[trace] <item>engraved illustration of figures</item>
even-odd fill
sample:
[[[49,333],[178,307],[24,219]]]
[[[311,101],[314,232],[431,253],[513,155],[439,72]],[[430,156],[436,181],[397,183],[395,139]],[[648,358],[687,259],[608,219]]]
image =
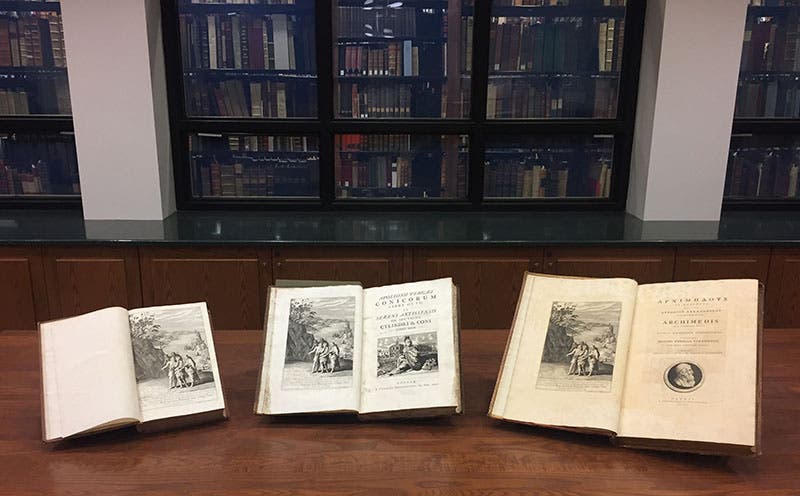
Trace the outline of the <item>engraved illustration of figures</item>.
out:
[[[677,376],[674,382],[678,387],[685,388],[691,388],[695,386],[696,382],[692,368],[688,363],[681,363],[675,366],[675,370],[677,374]]]
[[[339,347],[335,343],[331,343],[329,352],[328,357],[328,372],[333,373],[338,366],[338,362],[340,353]]]
[[[409,336],[403,338],[404,347],[397,360],[397,364],[394,370],[390,371],[388,374],[389,376],[409,370],[418,370],[422,367],[419,361],[419,350],[413,343]]]
[[[618,301],[598,301],[564,302],[554,301],[552,306],[536,384],[537,389],[573,391],[610,391],[613,376],[617,342],[616,330],[620,319],[622,303]]]

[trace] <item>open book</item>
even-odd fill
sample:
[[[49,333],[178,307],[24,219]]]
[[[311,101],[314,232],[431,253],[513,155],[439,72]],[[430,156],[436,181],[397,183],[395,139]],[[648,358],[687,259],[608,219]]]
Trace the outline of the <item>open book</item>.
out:
[[[42,373],[42,409],[43,439],[47,442],[138,424],[141,430],[153,430],[227,417],[215,352],[209,316],[205,302],[129,310],[119,307],[110,307],[75,317],[39,323]]]
[[[631,279],[585,279],[526,274],[505,354],[489,412],[490,417],[516,422],[610,435],[621,446],[715,454],[755,454],[759,453],[761,291],[757,280],[723,280],[639,285]]]
[[[264,354],[254,409],[257,414],[275,415],[282,414],[351,412],[372,417],[407,417],[461,414],[461,396],[459,366],[458,306],[457,289],[450,278],[364,289],[356,284],[319,287],[270,287],[265,324]]]

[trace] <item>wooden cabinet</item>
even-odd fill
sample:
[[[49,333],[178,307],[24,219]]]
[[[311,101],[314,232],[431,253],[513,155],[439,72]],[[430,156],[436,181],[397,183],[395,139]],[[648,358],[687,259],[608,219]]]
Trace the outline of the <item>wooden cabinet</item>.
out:
[[[141,306],[142,302],[137,248],[132,247],[49,247],[44,249],[44,264],[48,298],[51,318],[67,317],[111,306],[119,306],[130,308]]]
[[[365,287],[379,286],[410,281],[411,275],[410,249],[398,248],[312,247],[314,248],[274,248],[272,254],[274,279],[285,279],[349,281],[359,282]]]
[[[624,277],[634,279],[641,283],[667,282],[672,281],[675,262],[675,248],[622,248],[588,247],[586,248],[556,248],[545,250],[544,271],[551,274],[591,277]]]
[[[675,275],[674,280],[679,281],[742,278],[751,278],[760,280],[762,283],[766,283],[769,270],[770,248],[708,247],[678,247],[676,255]]]
[[[41,251],[38,247],[0,247],[0,310],[0,330],[10,330],[15,329],[22,330],[35,329],[38,321],[45,320],[49,318]]]
[[[158,248],[142,247],[140,253],[144,306],[163,305],[202,301],[208,302],[213,324],[216,329],[262,329],[265,290],[269,277],[269,255],[267,251],[247,248]]]
[[[800,327],[800,249],[787,249],[775,248],[772,253],[769,270],[768,281],[766,291],[766,305],[765,326],[784,328],[791,327]]]
[[[532,249],[475,248],[471,249],[434,248],[414,250],[413,279],[418,280],[452,277],[460,289],[461,322],[462,328],[486,328],[505,329],[510,327],[521,287],[524,271],[541,271],[542,249]]]

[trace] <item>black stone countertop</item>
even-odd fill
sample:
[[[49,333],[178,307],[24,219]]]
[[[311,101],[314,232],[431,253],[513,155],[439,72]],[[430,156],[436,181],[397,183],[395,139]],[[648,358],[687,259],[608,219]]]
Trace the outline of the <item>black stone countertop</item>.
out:
[[[697,222],[671,221],[643,222],[622,212],[404,212],[388,213],[318,212],[186,211],[175,214],[163,221],[84,221],[80,210],[49,210],[0,210],[0,245],[29,244],[164,244],[197,245],[213,244],[282,245],[326,245],[507,246],[576,245],[585,244],[622,246],[672,244],[761,245],[800,245],[800,212],[774,211],[748,212],[725,212],[720,222]]]

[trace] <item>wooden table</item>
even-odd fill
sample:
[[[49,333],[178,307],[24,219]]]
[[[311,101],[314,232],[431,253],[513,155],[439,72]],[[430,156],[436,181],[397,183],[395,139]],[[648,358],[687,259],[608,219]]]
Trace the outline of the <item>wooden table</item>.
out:
[[[463,332],[463,385],[465,389],[466,414],[457,418],[400,422],[365,423],[349,418],[306,417],[276,420],[253,416],[252,411],[261,333],[249,331],[218,331],[215,337],[231,417],[229,421],[166,433],[142,434],[128,429],[73,441],[56,448],[41,444],[38,357],[34,332],[0,331],[0,495],[76,494],[87,495],[124,494],[260,495],[265,494],[325,495],[338,493],[379,494],[471,495],[488,494],[704,494],[800,494],[800,330],[770,330],[765,333],[765,355],[763,456],[757,459],[726,458],[639,451],[613,447],[603,438],[501,423],[485,417],[507,335],[505,331],[468,331]]]

